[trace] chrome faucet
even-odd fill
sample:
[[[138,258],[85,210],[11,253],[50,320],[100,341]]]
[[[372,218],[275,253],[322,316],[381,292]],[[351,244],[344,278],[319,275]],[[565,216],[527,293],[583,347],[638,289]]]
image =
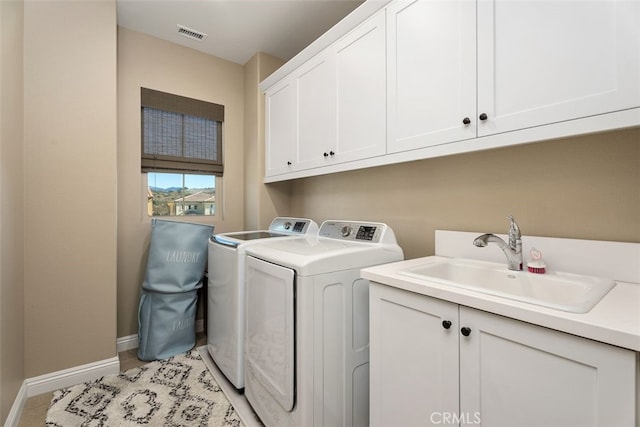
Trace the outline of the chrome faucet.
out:
[[[506,218],[510,221],[509,236],[509,243],[504,242],[501,238],[493,234],[484,234],[474,239],[473,244],[478,247],[486,247],[488,243],[492,242],[497,244],[507,257],[509,270],[523,271],[522,243],[520,230],[514,219],[511,215]]]

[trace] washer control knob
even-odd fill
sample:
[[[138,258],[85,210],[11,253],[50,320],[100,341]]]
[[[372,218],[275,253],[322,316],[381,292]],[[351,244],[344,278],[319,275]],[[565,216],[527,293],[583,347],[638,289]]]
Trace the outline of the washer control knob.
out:
[[[283,228],[286,230],[290,230],[292,226],[291,222],[288,221],[283,224]]]
[[[341,229],[341,233],[342,237],[347,237],[351,234],[352,230],[350,226],[348,225],[344,225]]]

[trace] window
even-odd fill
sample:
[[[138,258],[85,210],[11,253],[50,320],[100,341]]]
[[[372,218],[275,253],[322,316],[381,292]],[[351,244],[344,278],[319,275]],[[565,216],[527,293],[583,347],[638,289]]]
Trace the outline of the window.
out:
[[[200,175],[167,173],[149,172],[147,176],[147,212],[149,216],[174,216],[197,215],[214,215],[216,210],[216,180],[214,175]]]
[[[223,176],[222,149],[222,126],[224,119],[224,106],[212,103],[153,90],[141,87],[141,118],[142,122],[141,167],[143,173],[147,173],[147,211],[150,216],[180,215],[214,215],[216,207],[215,198],[216,176]]]

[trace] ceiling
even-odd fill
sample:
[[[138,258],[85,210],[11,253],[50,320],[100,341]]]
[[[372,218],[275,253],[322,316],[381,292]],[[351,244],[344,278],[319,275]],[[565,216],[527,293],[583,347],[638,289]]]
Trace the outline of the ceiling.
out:
[[[264,52],[286,61],[290,59],[338,22],[364,1],[361,0],[158,0],[117,0],[117,17],[119,26],[150,35],[243,65],[257,52]],[[178,33],[178,25],[208,35],[202,40],[194,40]]]

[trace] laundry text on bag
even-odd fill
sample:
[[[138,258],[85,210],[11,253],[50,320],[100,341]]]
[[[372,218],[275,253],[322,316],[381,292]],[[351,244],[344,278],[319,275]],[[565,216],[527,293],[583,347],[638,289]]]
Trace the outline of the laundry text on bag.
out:
[[[183,251],[167,251],[166,262],[187,263],[197,263],[200,255],[201,254],[197,252]]]

